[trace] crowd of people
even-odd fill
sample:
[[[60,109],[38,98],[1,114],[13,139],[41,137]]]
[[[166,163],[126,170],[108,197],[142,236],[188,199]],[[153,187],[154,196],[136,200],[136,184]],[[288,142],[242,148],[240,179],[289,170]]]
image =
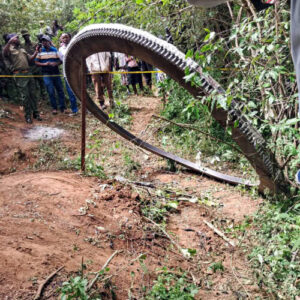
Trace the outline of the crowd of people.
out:
[[[76,98],[65,79],[62,81],[59,67],[63,62],[67,47],[71,39],[71,34],[63,32],[59,38],[59,47],[55,47],[52,41],[59,31],[63,31],[63,27],[58,24],[57,20],[54,19],[52,27],[45,25],[44,21],[40,21],[40,29],[36,43],[32,42],[29,31],[26,29],[21,30],[21,34],[24,41],[21,45],[19,34],[13,33],[3,35],[5,44],[0,54],[0,75],[13,75],[13,78],[1,78],[0,91],[0,97],[12,99],[19,103],[24,111],[26,123],[32,123],[34,119],[42,121],[37,104],[39,99],[49,99],[52,110],[52,114],[56,115],[59,111],[73,116],[77,114],[78,110]],[[107,109],[104,96],[106,89],[109,100],[109,105],[112,109],[115,105],[113,95],[113,86],[112,82],[113,76],[110,72],[114,70],[121,71],[121,81],[122,85],[126,86],[128,94],[131,94],[130,85],[134,94],[138,95],[137,85],[143,94],[144,88],[141,71],[143,71],[144,80],[149,89],[152,90],[152,75],[150,71],[154,70],[152,66],[143,61],[139,61],[135,58],[122,53],[101,52],[93,54],[86,59],[87,70],[91,76],[95,91],[95,101],[98,102],[101,109]],[[66,108],[65,94],[64,89],[67,92],[70,102],[71,114]],[[63,85],[64,80],[65,89]]]

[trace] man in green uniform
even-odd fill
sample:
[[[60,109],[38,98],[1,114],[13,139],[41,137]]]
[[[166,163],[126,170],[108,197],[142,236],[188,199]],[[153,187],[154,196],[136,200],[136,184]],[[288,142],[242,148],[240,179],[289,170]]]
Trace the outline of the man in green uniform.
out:
[[[39,121],[42,120],[37,109],[37,100],[33,92],[34,90],[34,81],[32,77],[30,77],[29,62],[34,60],[38,53],[38,46],[31,57],[25,50],[20,47],[20,43],[19,38],[17,34],[8,35],[9,40],[3,49],[3,56],[10,62],[12,72],[16,75],[15,80],[24,108],[25,114],[25,119],[27,123],[32,123],[32,116]]]
[[[34,63],[30,63],[30,72],[35,76],[34,78],[36,89],[36,91],[35,91],[37,99],[44,98],[42,99],[47,99],[47,94],[45,86],[43,81],[41,69]],[[25,42],[22,46],[26,51],[28,54],[33,55],[35,51],[37,45],[33,44],[30,38],[30,35],[27,29],[22,29],[24,30],[21,30],[22,37],[23,37]]]
[[[7,77],[2,77],[1,80],[3,96],[9,100],[15,103],[20,104],[20,101],[17,89],[15,82],[13,78]],[[2,59],[1,60],[2,64],[1,69],[2,75],[12,75],[12,74],[9,62],[3,57],[2,53],[2,49],[1,48],[1,53],[0,55]],[[5,44],[9,41],[6,38],[7,34],[3,34],[3,37]]]

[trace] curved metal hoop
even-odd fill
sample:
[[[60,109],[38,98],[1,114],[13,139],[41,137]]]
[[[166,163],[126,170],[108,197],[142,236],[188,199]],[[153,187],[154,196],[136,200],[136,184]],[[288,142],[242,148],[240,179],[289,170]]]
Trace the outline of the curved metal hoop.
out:
[[[159,68],[180,84],[196,98],[207,96],[213,92],[224,93],[220,85],[209,76],[203,74],[202,70],[198,64],[190,58],[186,59],[184,54],[174,46],[144,31],[120,24],[94,24],[84,28],[71,40],[65,56],[64,67],[64,73],[70,86],[77,97],[81,98],[80,84],[83,76],[81,63],[83,59],[96,52],[108,51],[125,53],[141,59]],[[216,107],[212,107],[212,115],[223,127],[232,126],[232,136],[239,146],[258,174],[260,179],[259,190],[263,191],[267,188],[273,193],[284,189],[285,183],[280,169],[267,150],[264,139],[252,126],[240,111],[238,103],[233,100],[228,111]],[[118,134],[136,145],[162,157],[170,159],[194,171],[200,172],[213,178],[233,184],[242,184],[248,186],[254,186],[250,182],[240,178],[220,173],[210,169],[198,166],[191,162],[155,147],[138,138],[114,122],[101,110],[95,104],[87,94],[87,108],[103,123]],[[186,67],[192,72],[198,73],[201,79],[201,87],[192,86],[189,82],[184,81]],[[237,127],[232,124],[237,123]]]

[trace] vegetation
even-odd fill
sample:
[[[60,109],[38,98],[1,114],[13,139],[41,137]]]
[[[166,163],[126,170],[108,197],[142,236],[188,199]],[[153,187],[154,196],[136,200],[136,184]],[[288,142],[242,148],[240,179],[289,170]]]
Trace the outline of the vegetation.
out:
[[[162,274],[158,276],[157,280],[155,281],[153,286],[151,290],[148,294],[145,299],[150,300],[159,299],[166,300],[177,299],[186,300],[190,300],[194,299],[194,297],[198,292],[197,287],[193,284],[189,283],[184,273],[175,274],[171,271],[169,271],[165,268]]]
[[[170,30],[176,46],[198,62],[204,71],[220,82],[226,91],[225,97],[219,97],[217,105],[226,109],[233,98],[242,104],[243,112],[263,136],[290,181],[291,200],[278,202],[269,198],[255,217],[252,224],[247,224],[239,233],[249,236],[248,248],[250,261],[260,287],[273,296],[283,299],[292,299],[299,295],[300,257],[299,253],[300,241],[300,192],[293,182],[294,175],[300,164],[299,142],[300,138],[299,123],[297,116],[297,91],[294,71],[289,48],[289,8],[288,1],[278,1],[275,8],[256,14],[247,0],[218,7],[207,11],[190,7],[186,1],[164,0],[160,1],[140,0],[120,1],[122,0],[86,1],[71,0],[58,2],[53,0],[23,1],[3,0],[0,5],[0,21],[1,33],[19,31],[24,27],[28,27],[32,34],[37,34],[39,27],[39,19],[50,25],[53,19],[58,19],[68,32],[75,33],[85,25],[102,22],[122,23],[144,29],[158,36],[165,37],[165,27]],[[166,95],[167,100],[161,113],[162,116],[174,122],[161,127],[158,133],[162,145],[192,158],[199,157],[207,163],[235,167],[248,176],[254,176],[249,165],[234,146],[229,128],[224,134],[223,129],[211,118],[209,108],[203,105],[202,100],[215,101],[216,95],[209,96],[205,99],[195,99],[171,80],[167,78],[159,87]],[[166,270],[158,277],[145,299],[193,299],[198,289],[187,280],[185,273],[175,274],[170,270]],[[79,168],[79,160],[66,158],[66,149],[58,142],[43,142],[37,155],[39,158],[33,167],[48,169],[59,161],[57,168]],[[88,175],[106,178],[104,170],[104,160],[98,151],[101,147],[102,141],[95,130],[89,137],[89,153],[86,158],[86,169]],[[158,194],[152,201],[142,202],[141,208],[143,215],[155,222],[165,224],[167,217],[167,213],[178,204],[162,200]],[[86,292],[88,281],[84,276],[78,276],[64,283],[61,292],[62,299],[90,299]],[[116,108],[110,113],[110,118],[122,124],[131,124],[130,108],[122,102],[126,97],[126,90],[120,86],[120,81],[117,77],[115,95],[118,99]],[[123,152],[124,168],[127,174],[137,171],[141,165],[127,152]],[[224,272],[224,266],[220,261],[209,266],[213,272]],[[191,125],[199,130],[193,130],[179,125]],[[186,80],[190,80],[194,74],[187,74]]]
[[[272,204],[265,204],[254,219],[254,223],[249,234],[255,247],[249,256],[250,261],[254,267],[256,276],[260,286],[266,290],[271,294],[276,295],[282,299],[292,299],[299,294],[300,284],[299,280],[300,268],[299,259],[300,237],[300,203],[294,204],[288,207],[279,202]]]

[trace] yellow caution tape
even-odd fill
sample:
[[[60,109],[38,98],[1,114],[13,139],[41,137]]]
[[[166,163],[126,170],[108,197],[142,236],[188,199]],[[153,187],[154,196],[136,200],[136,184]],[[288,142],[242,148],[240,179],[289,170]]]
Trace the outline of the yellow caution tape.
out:
[[[98,72],[86,73],[86,75],[101,74],[134,74],[153,73],[162,73],[164,72],[159,70],[157,71],[130,71],[132,72],[125,71],[121,71],[103,72]],[[21,78],[34,77],[32,78],[41,77],[63,77],[63,75],[62,74],[56,75],[26,75],[15,74],[11,75],[0,75],[0,78]]]
[[[96,72],[86,73],[86,75],[103,74],[140,74],[151,73],[149,74],[156,73],[165,73],[162,71],[158,70],[156,71],[121,71],[101,72]],[[62,77],[64,76],[60,74],[58,75],[25,75],[16,74],[12,75],[0,75],[0,78],[23,78],[30,77],[34,78],[45,77]],[[223,71],[240,71],[243,69],[237,68],[217,68],[217,70]],[[205,69],[208,70],[216,70],[215,68],[206,67]]]

